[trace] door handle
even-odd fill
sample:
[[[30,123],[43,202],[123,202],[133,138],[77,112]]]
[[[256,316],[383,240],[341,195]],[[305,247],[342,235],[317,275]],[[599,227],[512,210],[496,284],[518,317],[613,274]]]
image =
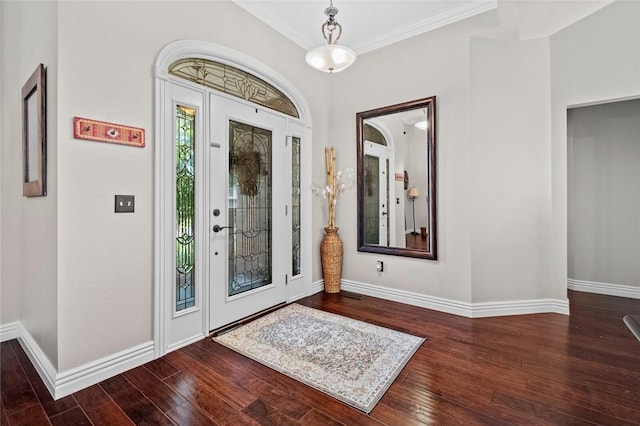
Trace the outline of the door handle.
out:
[[[212,230],[217,233],[218,231],[219,233],[222,229],[231,228],[233,227],[231,226],[221,226],[216,224],[216,225],[213,226]]]

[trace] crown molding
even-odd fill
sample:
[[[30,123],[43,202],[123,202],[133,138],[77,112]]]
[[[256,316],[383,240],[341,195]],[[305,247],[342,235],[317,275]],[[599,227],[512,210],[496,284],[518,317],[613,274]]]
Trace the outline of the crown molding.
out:
[[[466,3],[442,13],[431,16],[407,26],[381,33],[379,36],[361,43],[356,43],[349,46],[359,54],[363,54],[447,25],[497,8],[497,0],[480,0]],[[294,29],[289,22],[273,10],[266,7],[264,2],[257,2],[249,0],[232,0],[235,4],[271,27],[299,46],[306,50],[316,47],[317,43],[313,38]]]
[[[462,20],[498,8],[497,0],[489,0],[487,1],[470,2],[442,13],[428,17],[422,20],[392,31],[384,33],[377,37],[362,43],[351,46],[358,54],[363,54],[410,38],[445,26]]]
[[[300,32],[293,29],[291,25],[277,13],[267,7],[263,7],[257,6],[262,3],[249,0],[232,0],[232,2],[280,33],[290,40],[304,49],[308,50],[316,46],[318,42],[314,42],[313,38],[306,36]]]

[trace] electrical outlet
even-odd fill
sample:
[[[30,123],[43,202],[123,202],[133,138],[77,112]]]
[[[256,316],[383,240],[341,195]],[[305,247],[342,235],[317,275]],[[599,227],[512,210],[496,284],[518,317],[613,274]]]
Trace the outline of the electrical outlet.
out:
[[[383,261],[377,261],[376,264],[376,271],[379,272],[384,272]]]
[[[135,209],[135,199],[134,195],[115,195],[115,213],[133,213]]]

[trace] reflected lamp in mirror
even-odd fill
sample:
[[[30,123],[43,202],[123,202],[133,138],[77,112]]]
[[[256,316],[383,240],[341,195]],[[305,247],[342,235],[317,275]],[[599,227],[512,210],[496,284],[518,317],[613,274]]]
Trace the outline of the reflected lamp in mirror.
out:
[[[435,127],[436,97],[430,97],[356,113],[357,136],[358,240],[358,251],[437,260],[436,227],[436,135]],[[411,187],[394,176],[403,174],[411,177]]]
[[[428,121],[426,120],[422,120],[417,122],[413,125],[417,128],[421,130],[427,130],[428,126]]]
[[[410,235],[418,235],[418,233],[416,230],[415,208],[415,199],[420,196],[419,195],[419,191],[416,187],[412,187],[409,191],[408,196],[410,200],[411,198],[412,204],[412,208],[413,226],[413,230]]]

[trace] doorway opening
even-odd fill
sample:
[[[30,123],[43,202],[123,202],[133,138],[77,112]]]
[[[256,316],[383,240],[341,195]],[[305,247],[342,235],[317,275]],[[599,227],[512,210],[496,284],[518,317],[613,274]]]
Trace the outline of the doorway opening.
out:
[[[568,162],[568,288],[573,290],[626,297],[640,298],[640,267],[637,260],[640,256],[640,217],[637,213],[640,208],[640,193],[637,188],[640,183],[640,98],[571,108],[567,110]]]

